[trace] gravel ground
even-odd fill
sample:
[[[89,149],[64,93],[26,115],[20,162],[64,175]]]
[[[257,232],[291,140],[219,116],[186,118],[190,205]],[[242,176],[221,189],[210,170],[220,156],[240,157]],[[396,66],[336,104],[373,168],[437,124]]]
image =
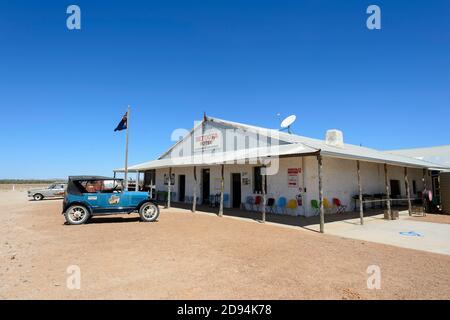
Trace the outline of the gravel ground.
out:
[[[28,189],[41,188],[47,187],[51,184],[49,183],[47,184],[0,184],[0,192],[12,191],[13,189],[16,191],[27,191]]]
[[[137,215],[94,218],[90,224],[79,226],[66,226],[61,213],[61,200],[27,201],[24,192],[0,191],[0,298],[5,299],[260,299],[450,299],[450,257],[442,255],[320,234],[313,232],[229,218],[221,218],[203,214],[193,214],[179,209],[163,210],[157,223],[140,223]],[[381,269],[381,290],[367,290],[368,265],[378,265]],[[81,271],[81,289],[72,291],[66,287],[69,265],[78,265]]]
[[[446,224],[450,224],[450,215],[446,214],[428,214],[425,216],[413,216],[407,219],[409,219],[418,221],[429,222],[439,223]]]

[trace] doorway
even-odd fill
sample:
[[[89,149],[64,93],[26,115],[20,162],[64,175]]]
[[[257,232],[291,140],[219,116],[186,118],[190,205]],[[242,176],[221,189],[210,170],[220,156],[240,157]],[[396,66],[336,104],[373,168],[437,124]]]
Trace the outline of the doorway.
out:
[[[241,204],[241,174],[239,173],[232,173],[232,180],[231,178],[232,183],[231,187],[232,193],[232,207],[235,208],[240,208]]]
[[[400,181],[398,180],[390,180],[390,193],[392,197],[397,197],[401,195],[400,186]]]
[[[437,205],[441,204],[440,199],[440,179],[439,175],[432,175],[432,189],[433,199],[433,203]]]
[[[185,175],[179,175],[179,200],[180,202],[184,202],[185,200]]]
[[[202,203],[205,204],[209,204],[210,192],[210,169],[202,169]]]

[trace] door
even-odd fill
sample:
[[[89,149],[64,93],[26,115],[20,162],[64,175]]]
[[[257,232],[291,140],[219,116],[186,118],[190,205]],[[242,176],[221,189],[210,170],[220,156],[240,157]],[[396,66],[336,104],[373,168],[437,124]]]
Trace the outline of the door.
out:
[[[179,175],[179,200],[180,202],[184,202],[185,200],[185,175]]]
[[[241,202],[241,174],[239,173],[232,173],[232,183],[231,187],[232,193],[232,207],[235,208],[240,208]]]
[[[203,169],[202,172],[202,194],[203,204],[207,204],[209,203],[210,191],[210,169]]]
[[[398,180],[390,180],[390,189],[391,197],[394,198],[400,196],[401,193],[400,188],[400,181]]]
[[[443,210],[444,213],[449,214],[450,214],[450,172],[442,172],[440,175],[440,191],[441,197],[440,197]]]
[[[110,192],[104,192],[96,194],[97,198],[97,203],[98,207],[95,211],[98,213],[110,213],[121,212],[126,211],[130,209],[129,201],[130,197],[129,193],[133,191],[124,191],[122,192],[116,192],[118,193]]]
[[[58,197],[63,197],[65,192],[65,187],[67,187],[63,184],[59,184],[57,185],[56,186],[54,190],[53,195],[53,196]]]
[[[434,175],[436,176],[432,176],[432,182],[433,198],[433,202],[435,205],[439,205],[441,203],[440,198],[440,179],[438,175]]]
[[[126,191],[122,191],[123,187],[121,181],[113,180],[97,180],[93,181],[87,181],[85,188],[87,192],[82,194],[86,202],[92,207],[95,214],[110,214],[129,211],[131,206],[129,202],[130,198],[129,194],[133,192]]]

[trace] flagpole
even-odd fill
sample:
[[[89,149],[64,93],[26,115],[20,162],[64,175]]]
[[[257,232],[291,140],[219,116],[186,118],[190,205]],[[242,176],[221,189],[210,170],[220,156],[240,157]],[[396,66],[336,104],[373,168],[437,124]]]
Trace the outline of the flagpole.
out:
[[[128,191],[128,150],[129,132],[129,128],[130,110],[130,105],[128,105],[127,115],[126,126],[126,143],[125,162],[125,190]]]

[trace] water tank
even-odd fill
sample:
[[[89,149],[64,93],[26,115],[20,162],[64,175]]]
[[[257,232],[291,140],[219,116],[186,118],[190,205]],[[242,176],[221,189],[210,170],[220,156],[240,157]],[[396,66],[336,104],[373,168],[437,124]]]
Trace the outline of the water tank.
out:
[[[343,133],[342,131],[335,129],[331,129],[326,131],[326,144],[330,146],[337,147],[342,147],[344,146]]]

